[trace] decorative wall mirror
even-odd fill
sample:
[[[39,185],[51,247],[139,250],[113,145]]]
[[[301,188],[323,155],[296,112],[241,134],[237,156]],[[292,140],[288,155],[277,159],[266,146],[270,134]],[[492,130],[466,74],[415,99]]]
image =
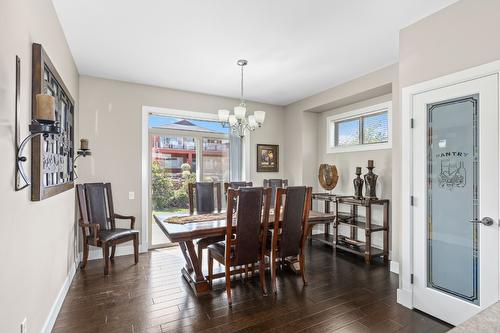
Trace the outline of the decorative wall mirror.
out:
[[[73,188],[74,174],[73,158],[74,154],[74,101],[63,81],[41,44],[34,43],[32,47],[32,118],[36,116],[36,94],[44,94],[54,96],[55,100],[55,107],[56,121],[61,130],[59,134],[51,134],[44,136],[37,136],[33,138],[31,143],[32,157],[31,161],[32,187],[31,197],[32,201],[39,201]]]

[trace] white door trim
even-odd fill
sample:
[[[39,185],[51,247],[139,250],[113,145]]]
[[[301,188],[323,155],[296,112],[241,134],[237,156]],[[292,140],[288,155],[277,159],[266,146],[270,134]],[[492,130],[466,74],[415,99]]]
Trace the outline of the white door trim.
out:
[[[149,194],[150,171],[149,136],[149,115],[154,114],[179,117],[191,118],[203,120],[213,120],[218,121],[218,115],[215,113],[208,113],[182,110],[149,106],[142,106],[141,143],[141,239],[141,252],[146,252],[149,248],[149,230],[148,226],[149,220],[150,205]],[[243,176],[245,180],[250,179],[250,133],[243,138]]]
[[[413,213],[410,199],[413,192],[412,173],[412,138],[410,125],[413,112],[413,96],[427,91],[441,88],[494,74],[500,74],[500,60],[458,72],[403,88],[401,92],[402,107],[401,111],[402,145],[402,174],[401,178],[402,186],[402,203],[401,210],[402,214],[401,237],[400,279],[401,283],[397,291],[397,302],[409,308],[413,308],[413,286],[411,282],[411,276],[413,273]]]

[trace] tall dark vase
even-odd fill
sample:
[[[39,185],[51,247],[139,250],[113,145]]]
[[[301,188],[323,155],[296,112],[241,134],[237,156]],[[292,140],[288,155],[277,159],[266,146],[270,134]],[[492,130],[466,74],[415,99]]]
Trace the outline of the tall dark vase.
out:
[[[355,199],[362,199],[363,197],[362,190],[363,192],[363,184],[364,182],[362,178],[360,177],[361,173],[361,167],[356,167],[356,173],[354,173],[358,176],[353,180],[354,190],[354,195]]]
[[[378,175],[374,174],[373,171],[374,167],[373,162],[373,160],[369,160],[368,163],[368,173],[364,175],[365,187],[365,197],[368,199],[377,199],[376,192],[376,186]]]

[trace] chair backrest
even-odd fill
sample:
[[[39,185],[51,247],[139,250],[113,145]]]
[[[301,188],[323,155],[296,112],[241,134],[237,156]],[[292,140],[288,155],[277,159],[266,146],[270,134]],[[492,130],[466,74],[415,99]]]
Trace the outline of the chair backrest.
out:
[[[79,184],[76,186],[77,190],[78,206],[82,220],[87,223],[99,224],[101,230],[107,230],[114,229],[115,225],[113,201],[111,187],[111,183],[87,183],[85,184]]]
[[[213,213],[215,210],[215,206],[217,203],[217,211],[220,212],[222,208],[221,193],[221,183],[205,182],[197,182],[188,184],[188,188],[189,204],[190,214],[194,214],[195,209],[198,214],[204,214]],[[214,190],[215,190],[217,198],[215,203],[215,197]]]
[[[234,258],[233,265],[244,265],[256,262],[265,251],[265,238],[267,234],[270,204],[270,189],[265,189],[261,187],[244,187],[236,190],[231,188],[228,191],[228,198],[227,221],[233,221],[234,207],[234,202],[237,202],[238,208],[236,212],[237,215],[235,233],[233,234],[232,224],[227,223],[226,232],[226,263],[229,264],[229,259],[231,255],[231,247],[235,241],[234,252]]]
[[[273,245],[278,247],[278,254],[281,258],[298,255],[304,243],[308,230],[308,221],[312,191],[312,187],[298,186],[297,187],[277,188],[275,214],[274,237],[279,238],[279,243],[273,239]],[[276,212],[279,212],[283,201],[283,197],[285,198],[281,222]]]
[[[268,187],[272,189],[271,206],[274,207],[276,195],[276,192],[277,188],[286,188],[288,185],[288,180],[284,179],[264,179],[263,181],[263,185],[264,187]]]

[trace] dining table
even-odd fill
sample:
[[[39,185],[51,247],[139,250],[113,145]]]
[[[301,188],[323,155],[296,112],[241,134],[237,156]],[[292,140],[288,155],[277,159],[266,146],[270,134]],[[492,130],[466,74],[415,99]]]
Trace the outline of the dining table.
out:
[[[172,243],[178,243],[183,256],[186,262],[185,266],[181,269],[181,273],[197,296],[209,292],[211,288],[208,281],[207,277],[203,272],[203,268],[195,249],[194,241],[201,238],[216,236],[224,236],[226,233],[226,212],[220,212],[207,215],[192,215],[180,217],[166,217],[159,214],[153,214],[154,220],[161,230]],[[327,222],[334,222],[336,214],[310,211],[309,217],[307,235],[315,224],[324,224]],[[269,218],[269,227],[273,227],[274,217],[274,213],[270,213]],[[224,272],[214,274],[214,278],[225,277]],[[236,223],[233,219],[233,227]],[[233,272],[238,274],[238,271]]]

